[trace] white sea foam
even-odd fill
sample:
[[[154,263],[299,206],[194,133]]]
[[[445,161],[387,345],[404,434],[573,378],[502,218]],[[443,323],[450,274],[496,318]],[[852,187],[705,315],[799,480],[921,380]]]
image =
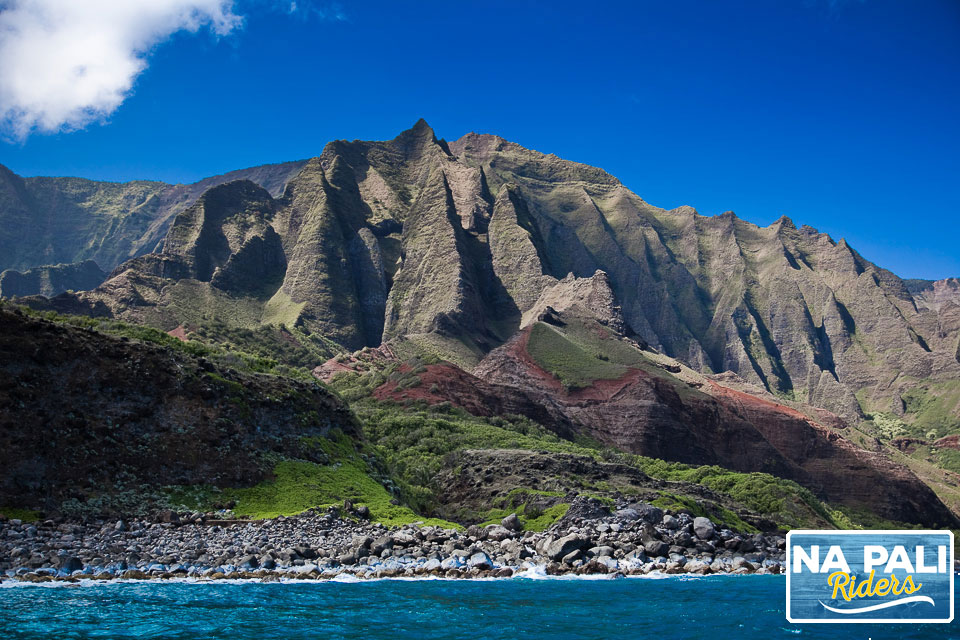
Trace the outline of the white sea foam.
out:
[[[419,581],[492,581],[515,580],[583,580],[587,581],[612,580],[621,577],[644,580],[693,580],[727,578],[749,578],[755,574],[667,574],[657,571],[641,575],[627,575],[601,574],[579,575],[571,573],[560,575],[548,575],[544,566],[526,563],[524,567],[516,567],[512,577],[452,578],[430,575],[422,576],[367,577],[361,579],[350,573],[341,573],[328,579],[302,578],[292,571],[274,581],[265,582],[259,578],[226,578],[212,579],[204,577],[189,576],[166,578],[153,578],[142,580],[117,578],[109,580],[83,579],[76,582],[57,581],[36,583],[9,579],[0,580],[0,588],[27,588],[32,587],[55,588],[83,588],[121,584],[184,584],[203,585],[226,584],[236,585],[251,584],[311,584],[320,585],[333,583],[346,584],[359,584],[392,581],[414,582]]]

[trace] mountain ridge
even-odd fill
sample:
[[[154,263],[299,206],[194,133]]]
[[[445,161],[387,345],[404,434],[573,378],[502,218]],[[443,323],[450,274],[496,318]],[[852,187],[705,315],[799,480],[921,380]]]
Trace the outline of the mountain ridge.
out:
[[[730,373],[784,402],[826,409],[857,430],[862,446],[891,419],[898,433],[918,434],[929,444],[960,430],[960,301],[954,281],[908,282],[865,259],[848,244],[784,217],[763,228],[728,213],[708,217],[687,206],[666,210],[649,204],[604,170],[529,150],[496,136],[471,133],[447,144],[422,120],[389,142],[333,141],[317,157],[264,170],[272,190],[247,179],[216,183],[180,209],[164,209],[143,237],[164,232],[155,249],[118,264],[104,283],[90,291],[24,300],[33,306],[104,315],[183,332],[217,323],[239,330],[279,325],[299,335],[318,336],[346,352],[388,344],[398,351],[441,358],[470,373],[529,326],[540,327],[551,318],[588,320],[634,341],[639,349],[669,357],[702,376]],[[30,213],[10,180],[0,215],[14,225]],[[563,357],[583,358],[582,347],[554,341],[566,355],[547,354],[563,373]],[[630,364],[607,364],[600,358],[583,365],[603,376]],[[612,418],[601,411],[583,427],[603,432]]]

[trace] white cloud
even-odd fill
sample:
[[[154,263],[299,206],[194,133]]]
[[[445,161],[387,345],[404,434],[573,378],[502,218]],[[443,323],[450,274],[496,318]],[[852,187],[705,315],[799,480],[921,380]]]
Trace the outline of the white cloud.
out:
[[[178,31],[196,32],[207,25],[219,37],[241,26],[243,20],[233,12],[233,0],[0,0],[0,127],[7,136],[22,140],[34,131],[49,133],[80,128],[92,122],[102,120],[114,112],[130,93],[136,78],[147,66],[146,58],[151,48]]]
[[[315,18],[324,21],[341,22],[348,21],[348,17],[340,4],[336,3],[318,3],[313,0],[291,0],[288,10],[288,14],[297,15],[305,19]]]

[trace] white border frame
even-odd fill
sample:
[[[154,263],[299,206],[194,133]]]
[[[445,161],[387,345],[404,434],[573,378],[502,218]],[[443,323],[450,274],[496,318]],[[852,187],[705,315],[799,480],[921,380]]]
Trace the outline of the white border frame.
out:
[[[821,623],[832,624],[860,624],[871,623],[896,624],[951,623],[954,619],[954,533],[949,530],[811,530],[799,529],[789,531],[786,536],[786,618],[789,623],[817,624]],[[792,567],[791,560],[791,534],[864,535],[928,535],[932,534],[941,535],[947,534],[950,540],[949,551],[948,567],[950,578],[950,611],[949,618],[923,619],[799,619],[791,617],[790,599]]]

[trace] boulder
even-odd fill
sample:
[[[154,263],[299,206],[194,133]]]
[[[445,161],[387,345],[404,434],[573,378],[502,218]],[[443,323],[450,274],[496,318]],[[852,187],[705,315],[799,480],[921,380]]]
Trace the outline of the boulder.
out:
[[[567,513],[557,522],[555,526],[564,527],[568,527],[579,521],[583,521],[598,520],[612,515],[606,504],[596,498],[582,496],[578,496],[571,502]]]
[[[577,561],[583,558],[583,551],[577,549],[562,557],[562,563],[568,565],[573,565]]]
[[[699,560],[691,560],[684,565],[684,568],[687,573],[699,574],[704,575],[711,572],[710,566],[707,564]]]
[[[713,538],[715,534],[715,529],[714,525],[710,519],[705,517],[695,517],[693,524],[693,530],[697,537],[702,540],[709,540]]]
[[[362,548],[365,549],[370,549],[374,541],[373,537],[360,535],[354,537],[351,546],[358,549]]]
[[[552,541],[546,547],[545,554],[551,561],[557,561],[563,558],[573,551],[582,549],[590,543],[578,534],[571,534]]]
[[[656,540],[651,540],[644,544],[644,550],[651,558],[655,558],[663,556],[666,556],[669,550],[669,545],[662,541]]]
[[[512,513],[501,520],[501,526],[509,531],[520,531],[523,527],[516,513]]]
[[[369,546],[371,554],[379,556],[384,550],[393,548],[394,544],[394,540],[388,535],[375,539]]]
[[[301,557],[307,559],[316,559],[318,555],[316,550],[310,547],[306,546],[298,546],[293,548],[290,550],[297,554]]]
[[[614,515],[619,519],[627,521],[636,521],[640,519],[640,513],[636,510],[632,508],[625,508],[616,511]]]
[[[486,538],[495,542],[499,542],[513,537],[514,533],[501,525],[492,525],[486,528]]]
[[[731,567],[733,571],[743,570],[753,572],[756,568],[754,565],[743,557],[735,557],[731,563]]]
[[[157,520],[162,523],[180,524],[180,519],[176,512],[169,509],[165,509],[158,512],[157,516]]]
[[[651,524],[658,524],[663,521],[663,510],[652,505],[644,503],[636,503],[630,505],[629,508],[636,511],[639,515],[641,521]]]
[[[694,538],[689,533],[685,532],[681,532],[674,537],[674,544],[685,547],[690,547],[694,545]]]
[[[476,552],[470,556],[467,562],[467,566],[471,568],[477,568],[481,570],[490,570],[493,566],[493,562],[487,554],[483,552]]]

